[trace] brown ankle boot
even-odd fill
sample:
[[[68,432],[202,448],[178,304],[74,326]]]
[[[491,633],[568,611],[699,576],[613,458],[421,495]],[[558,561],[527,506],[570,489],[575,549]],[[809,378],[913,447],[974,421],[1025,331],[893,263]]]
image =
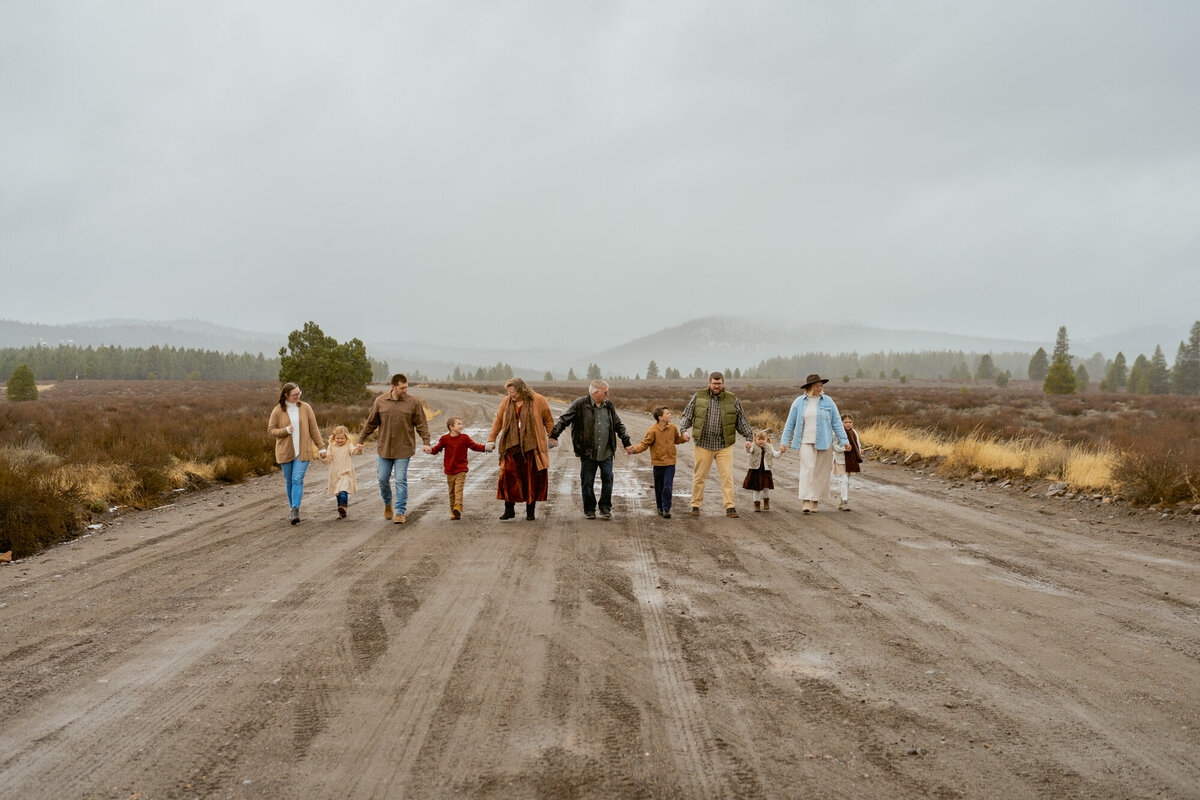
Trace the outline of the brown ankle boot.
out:
[[[754,509],[755,512],[760,512],[762,509],[762,503],[759,501],[753,501]]]
[[[769,498],[764,498],[763,503],[763,510],[766,511],[770,509],[770,502]]]

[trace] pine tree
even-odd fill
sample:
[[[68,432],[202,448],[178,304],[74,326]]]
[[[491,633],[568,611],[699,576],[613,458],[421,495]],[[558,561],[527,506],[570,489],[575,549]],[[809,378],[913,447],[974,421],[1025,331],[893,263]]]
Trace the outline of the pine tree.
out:
[[[589,381],[602,379],[602,373],[600,367],[596,364],[589,363],[587,370],[587,378]]]
[[[1149,385],[1151,394],[1167,394],[1170,390],[1170,377],[1165,356],[1160,345],[1156,347],[1155,351],[1150,361],[1148,376]]]
[[[331,337],[325,335],[315,322],[309,320],[301,330],[294,330],[289,334],[287,347],[280,349],[279,382],[296,382],[310,399],[320,402],[356,402],[366,395],[366,387],[372,376],[372,368],[362,341],[356,338],[341,345]],[[197,380],[200,376],[198,371],[192,371]]]
[[[570,368],[568,373],[567,380],[573,382],[579,380],[574,372],[573,368]]]
[[[1105,381],[1108,391],[1114,391],[1125,387],[1128,376],[1128,370],[1126,364],[1126,360],[1123,352],[1118,352],[1116,356],[1106,372]]]
[[[27,364],[23,363],[14,369],[6,385],[7,400],[15,402],[37,400],[38,394],[34,373]]]
[[[659,370],[655,360],[653,359],[649,361],[646,372],[646,379],[655,379],[659,378]]]
[[[995,381],[997,386],[1001,388],[1007,387],[1011,379],[1011,371],[1006,370],[1006,371],[999,373],[996,377]]]
[[[1049,369],[1049,362],[1046,351],[1040,346],[1031,359],[1027,370],[1029,379],[1035,381],[1041,381],[1045,379]]]
[[[548,382],[554,380],[553,375],[551,371],[548,370],[544,373],[543,380]]]
[[[1181,342],[1174,367],[1171,376],[1171,386],[1173,392],[1187,395],[1200,394],[1200,321],[1196,321],[1192,326],[1187,344]]]
[[[1056,359],[1050,367],[1044,380],[1043,387],[1044,392],[1048,394],[1073,394],[1076,390],[1076,377],[1068,362],[1062,359]]]
[[[1076,367],[1075,374],[1075,378],[1078,391],[1085,391],[1090,380],[1090,375],[1085,365],[1082,363]]]
[[[1054,360],[1063,359],[1070,366],[1073,357],[1069,354],[1069,341],[1066,326],[1060,326],[1057,334],[1055,347],[1052,355],[1051,364]]]
[[[1150,364],[1144,355],[1139,354],[1129,371],[1127,379],[1127,392],[1135,394],[1150,394],[1150,383],[1149,376]]]
[[[992,380],[997,376],[998,371],[990,354],[986,353],[980,356],[979,362],[976,371],[976,378],[980,380]]]

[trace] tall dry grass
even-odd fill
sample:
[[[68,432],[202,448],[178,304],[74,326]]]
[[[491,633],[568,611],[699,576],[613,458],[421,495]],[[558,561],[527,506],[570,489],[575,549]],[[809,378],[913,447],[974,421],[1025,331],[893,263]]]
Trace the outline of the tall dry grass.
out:
[[[939,459],[941,470],[947,474],[961,476],[980,471],[1016,478],[1043,478],[1066,482],[1076,490],[1114,492],[1118,487],[1114,472],[1120,454],[1111,447],[1092,448],[1068,444],[1058,439],[1025,437],[1007,441],[993,435],[970,434],[954,437],[925,430],[912,430],[891,421],[860,428],[858,433],[865,444],[876,449],[901,455],[918,454],[924,459]]]

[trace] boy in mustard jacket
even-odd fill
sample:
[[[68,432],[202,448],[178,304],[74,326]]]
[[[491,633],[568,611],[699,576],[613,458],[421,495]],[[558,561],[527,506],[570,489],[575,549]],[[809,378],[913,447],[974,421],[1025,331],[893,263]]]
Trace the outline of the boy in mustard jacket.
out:
[[[685,441],[676,425],[671,422],[672,412],[665,407],[657,407],[653,412],[655,422],[647,431],[644,438],[633,450],[634,454],[650,449],[654,480],[654,491],[658,515],[669,520],[673,488],[673,481],[676,465],[676,445]]]

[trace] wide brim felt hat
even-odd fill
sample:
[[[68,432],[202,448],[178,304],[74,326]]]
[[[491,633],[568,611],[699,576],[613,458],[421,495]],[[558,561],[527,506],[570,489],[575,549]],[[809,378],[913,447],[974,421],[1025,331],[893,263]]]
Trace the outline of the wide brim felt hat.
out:
[[[823,378],[818,374],[814,373],[808,375],[804,384],[803,383],[801,389],[807,389],[816,383],[824,384],[829,382],[830,378]]]

